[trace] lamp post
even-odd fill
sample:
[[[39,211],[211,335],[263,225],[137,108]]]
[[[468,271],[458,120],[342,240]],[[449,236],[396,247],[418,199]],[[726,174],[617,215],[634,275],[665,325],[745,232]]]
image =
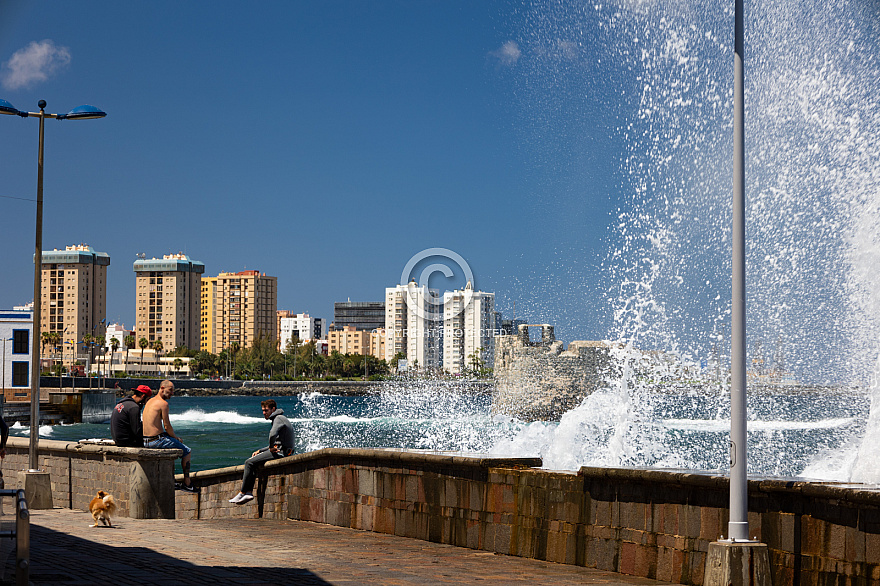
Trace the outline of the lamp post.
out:
[[[744,89],[744,31],[743,0],[734,0],[735,33],[734,38],[733,153],[732,242],[731,365],[730,487],[728,539],[709,543],[704,574],[704,584],[729,584],[733,586],[768,586],[772,583],[768,546],[749,537],[748,510],[747,445],[746,331],[745,197]]]
[[[728,534],[731,541],[749,541],[747,473],[746,372],[746,326],[745,303],[746,294],[745,277],[746,268],[745,249],[745,158],[744,135],[744,82],[743,78],[744,38],[743,0],[735,0],[734,112],[733,141],[734,156],[733,160],[732,267],[731,385],[730,486],[730,512]]]
[[[85,105],[75,108],[66,114],[53,114],[45,112],[46,100],[38,101],[39,112],[20,111],[7,101],[0,98],[0,114],[17,115],[23,118],[32,117],[39,118],[38,164],[35,242],[34,299],[31,376],[30,427],[29,452],[29,470],[37,470],[38,462],[38,451],[40,367],[41,294],[42,250],[43,192],[44,130],[44,122],[46,118],[54,118],[60,120],[76,120],[102,118],[107,114],[93,106]]]

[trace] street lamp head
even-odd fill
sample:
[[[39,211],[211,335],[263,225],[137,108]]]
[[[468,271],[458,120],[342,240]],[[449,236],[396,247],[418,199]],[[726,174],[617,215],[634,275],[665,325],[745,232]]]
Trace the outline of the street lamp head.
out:
[[[10,115],[21,115],[21,112],[16,108],[9,102],[3,99],[0,99],[0,113]]]
[[[57,119],[61,120],[66,119],[74,120],[102,118],[106,116],[106,113],[95,107],[90,105],[83,105],[73,109],[66,114],[57,116]]]

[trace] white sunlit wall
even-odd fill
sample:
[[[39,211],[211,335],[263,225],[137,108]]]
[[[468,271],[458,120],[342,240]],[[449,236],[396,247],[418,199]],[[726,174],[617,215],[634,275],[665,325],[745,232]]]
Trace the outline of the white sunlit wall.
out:
[[[0,383],[5,401],[24,401],[29,400],[31,387],[31,355],[33,327],[33,315],[32,311],[8,310],[0,310],[0,353],[2,353],[2,362],[0,362]]]

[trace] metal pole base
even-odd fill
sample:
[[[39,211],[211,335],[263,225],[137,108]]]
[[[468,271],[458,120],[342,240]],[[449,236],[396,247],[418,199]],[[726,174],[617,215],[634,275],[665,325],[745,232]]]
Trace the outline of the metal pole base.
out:
[[[43,509],[53,509],[53,502],[49,472],[29,470],[18,472],[18,477],[19,485],[24,491],[28,509],[32,510]]]
[[[768,545],[758,542],[715,541],[709,544],[703,583],[706,586],[772,586],[772,578]]]

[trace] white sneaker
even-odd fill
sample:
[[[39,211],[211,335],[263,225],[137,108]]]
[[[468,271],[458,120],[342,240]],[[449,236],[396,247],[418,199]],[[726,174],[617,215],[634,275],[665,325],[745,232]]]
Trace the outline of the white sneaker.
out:
[[[254,499],[254,496],[251,494],[244,494],[242,495],[241,495],[237,503],[235,504],[241,504],[239,505],[245,504],[250,501]]]
[[[242,499],[245,495],[241,493],[237,493],[233,498],[229,499],[229,502],[235,504],[239,504],[242,500]]]

